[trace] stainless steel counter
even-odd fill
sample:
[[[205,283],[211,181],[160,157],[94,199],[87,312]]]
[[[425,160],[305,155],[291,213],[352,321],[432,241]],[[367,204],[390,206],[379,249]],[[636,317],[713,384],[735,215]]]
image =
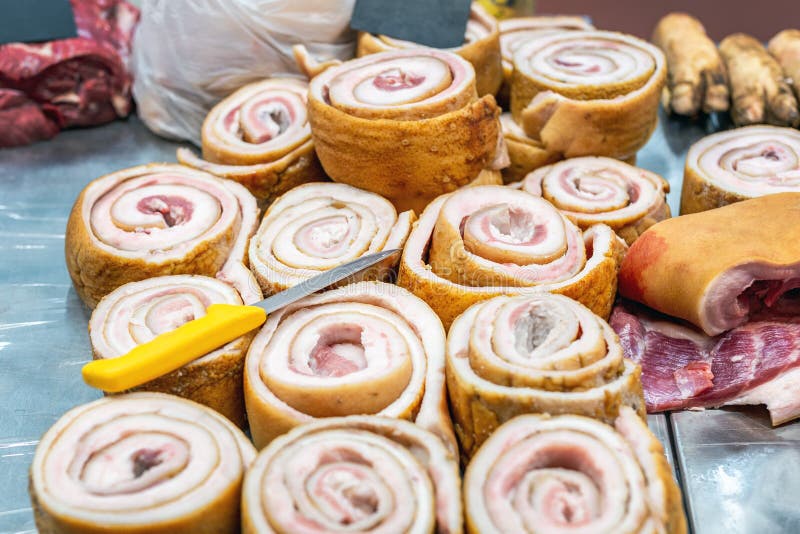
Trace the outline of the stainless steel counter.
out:
[[[86,328],[89,314],[72,289],[63,258],[63,237],[69,211],[80,190],[94,177],[129,166],[156,161],[173,161],[176,145],[151,135],[136,118],[93,129],[64,132],[51,141],[17,149],[0,150],[0,483],[0,532],[35,532],[27,491],[27,471],[39,437],[66,410],[101,396],[80,379],[80,366],[91,358]],[[772,429],[762,407],[649,416],[649,424],[665,445],[683,487],[691,524],[696,534],[800,533],[800,422]],[[691,143],[717,127],[713,124],[665,119],[646,147],[640,152],[638,164],[667,178],[671,182],[670,204],[676,214],[685,153]]]

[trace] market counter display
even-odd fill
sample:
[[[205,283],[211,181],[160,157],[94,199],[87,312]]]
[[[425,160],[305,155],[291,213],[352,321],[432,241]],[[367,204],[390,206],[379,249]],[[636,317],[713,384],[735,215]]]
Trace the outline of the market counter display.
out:
[[[81,382],[79,367],[92,357],[86,329],[90,314],[73,289],[63,260],[64,228],[74,199],[90,179],[123,168],[155,161],[173,162],[177,145],[152,136],[136,118],[95,129],[64,132],[51,142],[0,152],[0,166],[5,188],[0,209],[0,230],[3,236],[0,284],[4,296],[0,311],[0,393],[14,397],[14,408],[0,411],[0,477],[9,488],[0,496],[0,531],[34,531],[33,515],[27,491],[28,470],[40,437],[61,415],[77,405],[99,398],[101,394]],[[648,416],[648,425],[664,446],[682,487],[690,528],[698,534],[714,534],[718,532],[793,532],[800,527],[793,497],[800,492],[800,480],[786,466],[800,463],[800,425],[790,424],[772,428],[764,407],[743,407],[698,412],[688,411]],[[692,144],[719,125],[662,117],[654,136],[638,154],[637,165],[663,177],[671,184],[668,202],[674,214],[678,212],[685,154]]]

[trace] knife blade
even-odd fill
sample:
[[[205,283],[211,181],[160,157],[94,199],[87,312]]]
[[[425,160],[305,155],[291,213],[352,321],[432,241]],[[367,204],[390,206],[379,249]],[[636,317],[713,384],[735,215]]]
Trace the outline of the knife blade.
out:
[[[212,304],[208,307],[204,316],[185,323],[176,329],[162,334],[148,342],[136,347],[126,354],[115,358],[95,360],[84,365],[82,372],[83,379],[90,386],[112,393],[128,390],[173,371],[259,327],[266,321],[268,314],[313,293],[349,278],[357,279],[367,270],[400,254],[401,249],[393,249],[365,256],[324,272],[290,288],[251,305]]]

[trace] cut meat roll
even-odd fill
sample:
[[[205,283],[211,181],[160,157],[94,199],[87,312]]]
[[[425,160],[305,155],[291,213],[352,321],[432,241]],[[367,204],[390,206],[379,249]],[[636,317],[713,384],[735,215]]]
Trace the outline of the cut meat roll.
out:
[[[309,118],[317,152],[325,170],[332,179],[380,194],[392,201],[399,210],[414,209],[418,212],[435,197],[467,184],[476,179],[483,169],[492,165],[498,152],[503,153],[498,117],[499,109],[491,96],[477,98],[475,88],[475,71],[467,61],[451,53],[421,48],[411,50],[377,53],[330,68],[312,80],[309,92]]]
[[[617,336],[607,323],[579,303],[564,296],[543,293],[539,295],[520,297],[497,297],[471,307],[453,322],[447,338],[447,372],[448,390],[456,431],[463,451],[469,457],[504,422],[517,415],[528,413],[578,414],[613,422],[623,406],[630,406],[644,416],[644,404],[640,379],[640,367],[624,358]]]
[[[362,282],[303,299],[272,314],[252,343],[246,359],[244,388],[247,413],[254,442],[259,449],[295,426],[325,417],[371,414],[412,420],[442,437],[454,451],[454,439],[446,405],[444,367],[444,333],[440,321],[426,304],[398,286],[376,282]]]
[[[398,282],[429,303],[446,325],[473,303],[501,294],[518,295],[544,290],[563,294],[577,299],[601,316],[608,317],[616,288],[616,275],[618,263],[625,249],[624,243],[605,225],[595,225],[583,233],[547,201],[523,191],[501,186],[481,186],[463,189],[437,199],[426,209],[408,239],[400,265]]]
[[[316,156],[307,117],[306,102],[308,87],[305,81],[278,78],[266,80],[246,85],[216,105],[209,113],[202,127],[203,160],[186,148],[177,149],[177,158],[182,163],[243,184],[263,206],[268,204],[276,197],[302,183],[324,180],[325,175]]]
[[[172,331],[187,322],[205,316],[208,305],[215,304],[242,305],[242,299],[235,289],[221,281],[203,276],[177,275],[160,277],[125,284],[104,297],[93,312],[89,324],[90,337],[94,360],[118,357],[166,332]],[[245,427],[245,420],[242,381],[245,354],[254,333],[250,333],[166,375],[139,386],[137,390],[171,393],[205,405],[219,412],[240,427]]]
[[[796,246],[800,223],[800,193],[782,193],[749,200],[713,210],[666,220],[654,225],[632,245],[622,264],[619,276],[619,289],[623,296],[638,301],[666,314],[689,321],[712,336],[742,325],[755,313],[781,305],[783,297],[800,286],[800,248]]]
[[[709,135],[692,145],[687,155],[681,199],[681,214],[695,213],[715,208],[750,198],[781,192],[800,191],[800,132],[790,128],[767,126],[748,126]]]
[[[561,159],[561,154],[548,152],[540,141],[528,137],[522,129],[513,119],[510,113],[503,113],[500,118],[503,134],[509,157],[509,166],[502,170],[504,182],[509,183],[520,181],[533,170],[556,162]]]
[[[36,525],[40,533],[120,533],[141,532],[170,534],[204,532],[237,533],[240,526],[240,496],[243,475],[255,456],[255,450],[241,431],[217,413],[196,403],[173,396],[154,393],[136,393],[105,398],[80,406],[68,412],[45,433],[36,450],[30,470],[30,490]]]
[[[610,158],[598,157],[574,158],[539,169],[528,175],[520,185],[523,190],[547,199],[583,230],[602,222],[609,226],[629,244],[633,243],[645,230],[657,222],[669,217],[670,211],[666,201],[666,194],[669,190],[668,182],[656,174]]]
[[[631,534],[650,533],[683,534],[688,531],[679,488],[673,478],[661,444],[634,411],[624,407],[612,426],[585,417],[533,415],[519,416],[506,423],[483,445],[466,470],[464,484],[467,532],[484,534],[518,532],[555,533]]]
[[[506,102],[509,97],[510,86],[513,69],[513,54],[522,43],[544,36],[552,34],[558,34],[568,31],[593,30],[594,28],[585,18],[578,16],[537,16],[533,17],[520,17],[506,19],[499,21],[501,52],[504,83],[500,91],[500,99]]]
[[[666,62],[660,49],[632,36],[611,32],[587,31],[551,34],[521,43],[513,55],[514,68],[511,91],[511,113],[529,137],[539,140],[548,152],[559,152],[565,157],[593,155],[626,159],[631,157],[646,143],[656,126],[659,98],[666,76]]]
[[[67,266],[77,293],[88,306],[94,307],[101,298],[123,284],[167,274],[200,274],[217,277],[233,285],[247,304],[261,299],[261,293],[253,276],[245,265],[247,244],[257,225],[258,210],[255,199],[245,188],[236,183],[178,165],[152,164],[125,169],[94,180],[81,192],[72,209],[66,230],[65,251]]]
[[[325,420],[301,426],[274,441],[260,453],[246,477],[243,490],[243,533],[280,533],[393,532],[455,534],[463,531],[461,494],[457,460],[436,436],[407,421],[365,416],[352,416]]]
[[[496,94],[503,80],[501,64],[500,35],[497,21],[476,2],[472,2],[470,14],[466,29],[464,42],[462,46],[447,50],[457,54],[472,64],[476,74],[476,86],[478,95]],[[361,32],[358,37],[357,56],[361,57],[373,53],[418,47],[418,44],[381,35],[375,35]]]
[[[286,289],[324,271],[365,255],[402,247],[416,218],[412,210],[399,214],[391,203],[378,195],[343,184],[325,183],[299,186],[282,196],[270,206],[250,244],[249,256],[251,267],[265,293],[270,294]],[[398,261],[394,258],[391,264],[381,265],[365,276],[375,279],[387,279]]]

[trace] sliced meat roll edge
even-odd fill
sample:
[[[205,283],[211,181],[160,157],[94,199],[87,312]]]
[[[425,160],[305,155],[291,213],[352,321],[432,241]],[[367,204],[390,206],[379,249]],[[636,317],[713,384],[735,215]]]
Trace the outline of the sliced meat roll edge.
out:
[[[538,295],[519,297],[500,296],[472,306],[454,321],[447,338],[447,387],[457,435],[463,450],[468,457],[503,423],[516,415],[528,413],[580,414],[612,423],[624,405],[631,407],[644,417],[644,409],[639,366],[624,358],[618,338],[608,324],[581,304],[565,296],[543,293]]]
[[[403,247],[416,217],[411,210],[399,214],[390,202],[378,195],[343,184],[324,183],[320,184],[306,184],[295,188],[280,197],[269,207],[256,233],[250,242],[249,253],[250,266],[264,292],[270,294],[286,289],[322,272],[365,255]],[[390,278],[398,260],[394,258],[393,262],[382,264],[364,274],[361,278],[384,280]]]
[[[254,442],[260,449],[293,427],[320,418],[351,415],[378,415],[411,420],[441,437],[454,452],[456,448],[445,399],[444,331],[438,318],[424,302],[397,286],[380,282],[361,282],[302,299],[272,314],[251,344],[246,358],[244,387],[247,414]]]
[[[225,418],[202,405],[174,396],[155,393],[133,393],[105,398],[74,408],[61,417],[43,436],[35,452],[30,472],[30,491],[36,525],[40,532],[124,533],[144,531],[155,534],[202,532],[239,533],[241,487],[244,474],[255,456],[255,450],[243,433]]]
[[[480,449],[466,470],[464,484],[467,532],[486,534],[513,532],[535,532],[545,534],[588,533],[597,534],[683,534],[688,531],[680,491],[674,480],[662,446],[639,416],[630,408],[622,408],[613,425],[578,416],[525,415],[514,418],[499,428]]]
[[[424,212],[408,239],[400,265],[398,284],[407,288],[430,304],[446,325],[473,303],[501,294],[516,295],[547,291],[564,294],[579,300],[601,316],[608,317],[616,289],[617,267],[626,247],[608,226],[598,224],[582,232],[547,201],[523,191],[501,186],[476,186],[438,197]]]
[[[463,519],[458,464],[455,457],[436,436],[407,421],[367,416],[352,416],[325,420],[301,426],[278,438],[260,453],[246,477],[243,490],[243,533],[278,533],[393,532],[455,534],[462,532]]]
[[[246,85],[212,108],[205,120],[202,129],[203,160],[186,147],[177,150],[178,160],[185,165],[203,170],[221,177],[232,179],[246,186],[262,205],[268,205],[274,198],[303,183],[327,179],[314,152],[306,105],[308,85],[305,81],[287,78],[274,78]]]
[[[390,200],[400,211],[411,209],[420,212],[435,197],[475,181],[485,168],[502,168],[505,154],[498,118],[500,111],[491,95],[478,99],[475,87],[475,71],[469,62],[452,53],[424,48],[375,53],[331,67],[311,80],[309,92],[309,120],[318,156],[327,174],[335,181],[355,186],[381,195]]]
[[[78,295],[89,306],[93,308],[102,297],[126,283],[169,274],[200,274],[219,278],[235,287],[246,303],[257,302],[262,296],[257,283],[245,264],[248,241],[256,229],[258,210],[254,197],[239,183],[215,177],[207,173],[172,164],[152,164],[125,169],[94,180],[81,192],[73,207],[68,221],[65,239],[65,251],[67,267]]]
[[[89,324],[90,338],[94,360],[118,357],[164,333],[174,330],[189,321],[205,316],[207,307],[212,304],[242,305],[243,301],[235,289],[219,280],[203,276],[187,275],[176,275],[159,277],[123,285],[104,297],[93,312]],[[255,332],[251,332],[168,374],[139,386],[134,390],[169,393],[189,399],[216,410],[242,428],[246,426],[242,385],[245,354]]]

